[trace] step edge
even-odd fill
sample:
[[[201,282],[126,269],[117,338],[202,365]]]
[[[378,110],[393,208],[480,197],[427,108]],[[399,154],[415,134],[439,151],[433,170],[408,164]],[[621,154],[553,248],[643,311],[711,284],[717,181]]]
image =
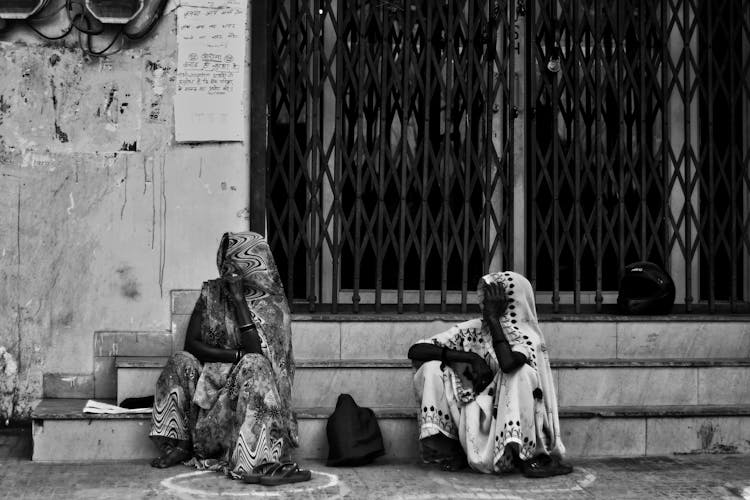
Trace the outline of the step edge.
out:
[[[731,367],[750,367],[750,358],[739,357],[737,358],[636,358],[632,359],[614,358],[588,358],[575,360],[561,359],[553,359],[549,361],[552,368],[659,368],[682,367],[692,368]],[[412,360],[399,358],[385,359],[350,359],[300,359],[296,361],[296,367],[300,369],[327,368],[351,369],[372,368],[412,368]],[[163,368],[168,358],[163,356],[118,356],[115,360],[115,366],[119,369],[140,369]]]
[[[636,406],[584,406],[560,407],[559,412],[560,418],[650,418],[683,417],[738,416],[750,416],[750,404],[739,404],[735,405],[666,405]],[[87,399],[66,399],[54,400],[58,408],[69,406],[66,410],[59,409],[55,411],[46,408],[44,404],[50,399],[41,402],[32,412],[32,420],[108,420],[112,419],[133,420],[150,420],[150,413],[130,414],[83,414],[81,411]],[[370,407],[379,418],[413,418],[418,410],[418,406],[408,407]],[[327,418],[333,411],[333,407],[301,407],[294,410],[298,418],[309,419]]]
[[[722,313],[716,314],[692,313],[661,315],[630,315],[599,313],[576,314],[572,313],[558,313],[542,311],[538,313],[538,321],[543,328],[545,323],[564,323],[568,324],[583,323],[683,323],[691,324],[714,323],[742,323],[750,321],[750,314],[744,313]],[[290,315],[293,322],[348,323],[430,323],[434,322],[455,323],[478,318],[478,313],[445,312],[447,313],[434,312],[376,313],[372,312],[354,313],[307,313],[295,312]]]

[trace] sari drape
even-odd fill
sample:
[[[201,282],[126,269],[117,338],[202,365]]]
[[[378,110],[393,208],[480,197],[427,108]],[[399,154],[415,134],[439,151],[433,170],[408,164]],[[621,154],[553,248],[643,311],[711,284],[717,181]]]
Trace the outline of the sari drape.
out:
[[[522,461],[544,454],[562,457],[565,451],[561,440],[556,395],[550,368],[546,344],[538,324],[532,287],[526,278],[512,271],[486,275],[479,281],[478,296],[480,307],[483,301],[483,288],[487,283],[498,282],[502,284],[508,298],[508,306],[501,320],[501,325],[513,351],[521,352],[527,357],[527,363],[511,373],[502,373],[492,345],[491,333],[481,318],[459,324],[444,332],[419,341],[458,350],[474,352],[484,358],[494,375],[493,381],[479,394],[475,393],[470,382],[462,375],[463,365],[457,362],[445,367],[436,361],[426,362],[418,368],[414,377],[414,386],[420,406],[418,413],[420,440],[427,443],[432,436],[441,435],[460,442],[470,466],[477,471],[488,473],[506,471],[513,468],[513,449]]]
[[[237,364],[213,362],[202,363],[191,354],[180,350],[171,357],[157,381],[150,436],[164,450],[174,445],[176,440],[191,441],[194,457],[192,464],[202,468],[222,469],[233,476],[240,476],[263,462],[289,460],[291,448],[298,446],[297,422],[291,406],[291,391],[295,369],[291,341],[290,314],[279,276],[266,240],[257,233],[224,233],[217,257],[217,264],[221,272],[225,259],[231,259],[242,279],[246,300],[261,342],[262,353],[246,354]],[[233,305],[221,279],[205,281],[193,313],[200,318],[201,340],[209,346],[237,350],[241,344]]]

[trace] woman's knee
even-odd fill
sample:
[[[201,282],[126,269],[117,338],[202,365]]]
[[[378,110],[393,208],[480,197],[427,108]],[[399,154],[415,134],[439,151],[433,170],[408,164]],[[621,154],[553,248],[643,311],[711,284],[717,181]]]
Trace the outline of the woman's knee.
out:
[[[414,387],[419,398],[421,398],[423,390],[431,390],[427,387],[435,387],[442,386],[442,379],[443,373],[440,361],[427,361],[420,366],[416,372],[413,379]]]
[[[258,372],[271,374],[273,372],[270,360],[261,354],[255,353],[248,353],[241,358],[237,365],[237,369],[242,370],[251,370]]]
[[[171,356],[167,362],[167,366],[172,365],[178,367],[182,367],[186,366],[193,367],[199,367],[200,363],[198,359],[192,354],[186,351],[178,351]]]
[[[426,361],[421,365],[417,371],[417,376],[420,376],[424,378],[431,378],[435,377],[442,378],[442,363],[439,361]]]

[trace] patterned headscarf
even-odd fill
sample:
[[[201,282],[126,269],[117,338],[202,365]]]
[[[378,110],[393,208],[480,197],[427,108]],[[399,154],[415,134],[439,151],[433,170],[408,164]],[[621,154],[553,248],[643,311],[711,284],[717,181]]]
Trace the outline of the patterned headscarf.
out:
[[[224,233],[217,252],[217,265],[220,275],[226,261],[232,261],[242,278],[247,300],[254,300],[267,296],[284,295],[284,289],[277,269],[269,247],[264,237],[254,232],[244,232],[240,233]]]

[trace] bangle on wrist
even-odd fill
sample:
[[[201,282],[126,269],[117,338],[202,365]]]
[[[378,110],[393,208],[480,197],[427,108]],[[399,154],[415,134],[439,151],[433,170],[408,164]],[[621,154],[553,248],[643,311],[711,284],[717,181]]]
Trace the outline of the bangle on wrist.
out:
[[[240,348],[236,350],[235,363],[239,362],[245,354],[244,350]]]
[[[244,331],[252,329],[255,329],[255,325],[252,323],[247,323],[249,324],[242,325],[238,327],[240,331]]]

